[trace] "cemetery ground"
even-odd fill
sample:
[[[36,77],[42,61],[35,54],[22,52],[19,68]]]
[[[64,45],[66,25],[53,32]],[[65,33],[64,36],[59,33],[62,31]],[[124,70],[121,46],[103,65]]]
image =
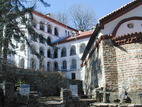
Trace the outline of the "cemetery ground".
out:
[[[22,69],[12,66],[7,66],[7,67],[6,71],[1,74],[3,75],[0,75],[0,87],[3,91],[5,96],[5,106],[3,107],[27,107],[25,106],[32,107],[38,107],[42,106],[42,107],[46,106],[55,105],[55,107],[65,106],[69,107],[69,105],[72,105],[72,107],[82,107],[78,105],[87,105],[84,107],[87,107],[89,101],[85,101],[81,100],[79,96],[83,95],[82,85],[82,81],[76,80],[70,80],[64,77],[64,74],[60,72],[50,72],[34,71],[27,69]],[[71,95],[72,92],[75,96],[76,97],[72,97],[72,93]],[[70,89],[70,90],[67,89],[71,88]],[[62,89],[63,91],[60,90]]]

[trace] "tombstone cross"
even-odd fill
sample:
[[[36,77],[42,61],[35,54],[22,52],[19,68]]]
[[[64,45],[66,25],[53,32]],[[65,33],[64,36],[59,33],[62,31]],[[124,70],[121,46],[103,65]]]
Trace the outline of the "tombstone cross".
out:
[[[106,91],[106,88],[104,86],[102,91],[99,92],[103,94],[102,98],[103,96],[102,100],[104,103],[109,102],[109,98],[108,97],[110,93]]]

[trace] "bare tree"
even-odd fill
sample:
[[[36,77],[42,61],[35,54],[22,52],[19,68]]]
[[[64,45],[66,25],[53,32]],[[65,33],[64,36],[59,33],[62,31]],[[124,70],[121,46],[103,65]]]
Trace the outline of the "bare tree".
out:
[[[59,12],[56,14],[51,13],[53,14],[49,14],[49,18],[50,17],[66,25],[70,24],[69,23],[69,18],[67,13],[63,13]]]
[[[81,30],[85,31],[91,29],[92,26],[95,25],[96,21],[95,16],[95,12],[93,11],[94,10],[85,5],[76,5],[72,7],[71,6],[70,13],[72,20],[71,20],[73,23],[77,30]]]
[[[68,14],[66,13],[60,13],[60,11],[57,15],[57,20],[62,23],[66,25],[70,22],[69,21]]]

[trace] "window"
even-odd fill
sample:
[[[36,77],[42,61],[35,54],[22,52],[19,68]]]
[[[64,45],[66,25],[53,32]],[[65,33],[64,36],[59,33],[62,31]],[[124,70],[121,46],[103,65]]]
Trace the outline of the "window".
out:
[[[36,61],[32,58],[30,61],[30,68],[33,70],[37,69],[36,68]]]
[[[69,37],[70,33],[68,30],[68,35]]]
[[[71,76],[74,81],[76,78],[76,77],[75,73],[72,73],[72,76]]]
[[[70,50],[70,55],[76,55],[76,47],[73,45]]]
[[[49,36],[47,39],[47,44],[50,45],[51,45],[51,40]]]
[[[132,23],[128,23],[127,26],[129,28],[133,28],[134,26],[134,24]]]
[[[61,57],[65,57],[66,55],[66,48],[64,47],[61,51]]]
[[[65,70],[67,69],[67,62],[64,60],[62,63],[62,69]]]
[[[77,66],[76,61],[75,59],[72,59],[70,69],[72,70],[76,70]]]
[[[47,57],[51,58],[51,53],[49,48],[47,52]]]
[[[40,30],[43,30],[44,32],[44,23],[42,22],[40,22]]]
[[[58,36],[58,29],[56,28],[54,28],[54,35]]]
[[[54,58],[57,58],[58,56],[58,51],[57,47],[54,51]]]
[[[31,40],[36,42],[37,41],[37,37],[35,32],[35,37],[32,33],[31,36]]]
[[[51,25],[48,25],[47,30],[48,33],[52,33],[52,29]]]
[[[40,48],[40,55],[43,56],[44,56],[44,50],[41,46]]]
[[[44,44],[44,39],[43,35],[39,35],[39,42]]]
[[[67,30],[65,30],[65,35],[68,36]]]
[[[58,69],[58,63],[56,61],[54,64],[54,70],[57,71]]]
[[[42,70],[43,72],[44,68],[44,63],[43,59],[40,59],[39,63],[40,62],[39,66],[40,70]]]
[[[34,45],[31,45],[31,51],[30,49],[31,54],[34,54],[36,51],[36,49]]]
[[[47,71],[50,71],[50,62],[47,62]]]
[[[80,46],[80,53],[83,53],[85,49],[85,44],[83,42]]]
[[[25,60],[22,58],[19,63],[19,67],[22,68],[24,68]]]

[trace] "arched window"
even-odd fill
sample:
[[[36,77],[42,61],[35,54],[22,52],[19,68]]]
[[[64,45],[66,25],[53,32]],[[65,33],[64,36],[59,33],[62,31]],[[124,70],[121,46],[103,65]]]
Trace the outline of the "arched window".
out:
[[[58,69],[58,63],[56,62],[54,62],[54,70],[57,71]]]
[[[44,23],[42,22],[40,22],[40,30],[43,30],[44,32]]]
[[[70,55],[76,55],[76,47],[73,45],[70,50]]]
[[[41,46],[40,48],[40,55],[43,56],[44,56],[44,50]]]
[[[47,52],[47,57],[51,58],[51,52],[49,48]]]
[[[44,39],[43,35],[39,35],[39,41],[40,43],[44,43]]]
[[[57,58],[58,56],[58,51],[57,47],[54,51],[54,58]]]
[[[30,68],[33,70],[37,69],[36,68],[36,61],[32,58],[30,61]]]
[[[62,69],[65,70],[67,69],[67,62],[64,60],[62,63]]]
[[[36,39],[38,38],[34,37],[34,34],[31,34],[30,36],[31,38],[29,39],[36,42],[37,40]]]
[[[70,69],[72,70],[76,70],[77,66],[76,60],[74,59],[71,60],[71,65]]]
[[[22,68],[24,68],[25,62],[26,61],[22,58],[19,63],[19,67]]]
[[[66,48],[64,48],[66,47],[62,48],[61,53],[61,57],[65,57],[66,55]]]
[[[56,28],[54,28],[54,35],[58,36],[58,29]]]
[[[35,45],[31,45],[31,51],[30,49],[31,54],[34,54],[36,52],[36,48]]]
[[[51,40],[49,36],[47,39],[47,44],[50,45],[51,45]]]
[[[50,62],[47,62],[47,71],[50,71]]]
[[[80,53],[83,53],[85,49],[85,44],[83,42],[80,46]]]
[[[44,63],[43,59],[40,59],[39,64],[39,69],[42,71],[44,71]]]
[[[53,26],[49,25],[47,27],[47,32],[52,34],[52,27]]]
[[[65,30],[65,35],[68,36],[67,30]]]
[[[70,36],[70,32],[68,30],[68,36]]]

